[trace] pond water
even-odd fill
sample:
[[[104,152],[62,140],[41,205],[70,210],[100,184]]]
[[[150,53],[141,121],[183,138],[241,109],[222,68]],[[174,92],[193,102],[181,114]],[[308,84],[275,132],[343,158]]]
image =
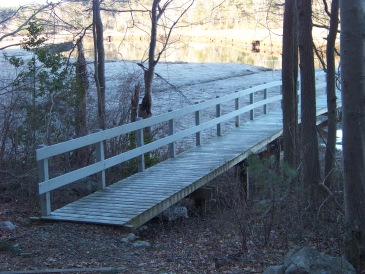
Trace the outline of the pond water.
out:
[[[281,69],[281,53],[279,48],[274,49],[266,48],[260,49],[260,52],[252,52],[252,45],[248,44],[242,45],[242,47],[232,44],[204,43],[190,42],[184,44],[180,43],[170,46],[166,52],[166,54],[162,56],[160,61],[167,62],[181,62],[204,63],[240,63],[274,69]],[[146,59],[148,46],[146,42],[133,43],[126,41],[122,43],[113,41],[104,43],[106,58],[108,60],[138,60],[138,61]],[[92,43],[85,43],[86,57],[92,57]]]

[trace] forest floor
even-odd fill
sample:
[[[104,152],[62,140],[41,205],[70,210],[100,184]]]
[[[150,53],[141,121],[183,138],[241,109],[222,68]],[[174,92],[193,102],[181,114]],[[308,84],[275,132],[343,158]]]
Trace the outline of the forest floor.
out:
[[[38,199],[24,201],[21,197],[1,196],[2,203],[0,214],[0,221],[10,221],[18,228],[12,232],[0,231],[0,271],[12,271],[17,272],[34,270],[26,273],[261,273],[269,266],[282,264],[284,255],[294,246],[310,246],[322,252],[336,256],[341,256],[341,224],[330,221],[321,222],[320,227],[312,224],[305,227],[298,227],[294,220],[293,211],[277,216],[271,226],[266,223],[269,219],[261,219],[255,211],[242,204],[226,200],[232,195],[231,191],[237,181],[234,169],[215,179],[212,184],[218,187],[220,193],[210,205],[206,214],[201,214],[190,199],[186,199],[181,202],[189,209],[189,219],[164,222],[157,218],[153,219],[145,225],[135,231],[138,240],[147,241],[151,247],[141,248],[133,247],[131,243],[125,243],[122,239],[127,235],[123,228],[98,225],[56,222],[31,221],[29,217],[38,215]],[[77,192],[74,188],[67,191],[67,198],[77,199]],[[242,228],[245,228],[245,237],[243,237]],[[271,232],[268,239],[267,228]]]
[[[282,264],[284,256],[294,246],[310,246],[324,253],[341,257],[342,250],[341,237],[341,222],[329,221],[314,222],[303,226],[297,223],[294,211],[290,210],[291,202],[283,206],[284,211],[279,211],[270,226],[269,218],[261,219],[262,214],[237,201],[228,201],[235,191],[237,179],[235,170],[231,170],[217,178],[211,183],[219,189],[219,194],[210,204],[206,213],[202,215],[190,199],[185,199],[181,203],[189,209],[189,219],[165,222],[155,218],[134,232],[138,239],[149,243],[151,247],[141,248],[133,247],[131,243],[126,243],[122,240],[127,234],[122,228],[117,227],[61,222],[30,221],[29,217],[38,215],[38,199],[26,200],[19,197],[1,195],[2,203],[0,213],[0,221],[10,221],[18,228],[12,232],[0,231],[0,271],[10,271],[22,273],[261,273],[269,266]],[[77,189],[73,188],[62,194],[63,199],[77,199],[78,193]]]
[[[30,217],[39,215],[39,200],[35,185],[30,185],[27,178],[20,178],[13,174],[7,174],[8,182],[1,180],[0,191],[0,221],[9,221],[18,227],[10,233],[0,229],[0,274],[8,270],[18,274],[22,271],[34,271],[28,273],[261,273],[269,266],[281,264],[286,253],[295,246],[311,246],[322,252],[338,256],[342,255],[341,235],[341,214],[335,212],[326,220],[312,222],[300,221],[306,213],[294,211],[293,200],[281,205],[284,210],[268,219],[251,206],[241,200],[232,200],[233,194],[238,192],[236,171],[232,169],[210,183],[218,188],[217,196],[209,205],[206,213],[202,214],[190,199],[185,199],[181,202],[189,209],[189,219],[164,222],[159,219],[154,219],[135,231],[138,239],[150,243],[150,247],[138,248],[122,241],[125,231],[119,227],[103,226],[62,222],[53,222],[31,221]],[[251,68],[241,64],[212,65],[196,64],[190,67],[185,64],[170,64],[165,71],[157,71],[180,89],[157,93],[156,109],[161,111],[162,106],[171,104],[166,101],[179,102],[181,107],[207,98],[203,94],[209,94],[212,98],[241,88],[280,79],[280,71],[267,71],[262,68]],[[55,195],[55,200],[62,203],[79,198],[84,190],[72,186]],[[178,66],[187,71],[179,74],[172,73],[172,69]],[[188,79],[187,75],[194,76],[196,80]],[[9,187],[10,180],[15,182]],[[108,66],[117,66],[113,62]]]

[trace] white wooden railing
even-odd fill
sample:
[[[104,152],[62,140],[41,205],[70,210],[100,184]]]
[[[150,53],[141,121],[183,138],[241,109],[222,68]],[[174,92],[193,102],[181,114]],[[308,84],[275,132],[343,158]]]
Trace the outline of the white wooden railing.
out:
[[[102,191],[106,186],[105,173],[107,169],[134,158],[138,158],[138,171],[142,173],[145,169],[144,154],[148,153],[163,146],[169,145],[169,157],[176,157],[175,142],[189,136],[195,136],[197,146],[202,145],[202,131],[213,127],[217,127],[217,136],[222,134],[221,123],[234,119],[236,128],[240,126],[240,115],[250,111],[250,120],[254,119],[255,109],[259,107],[263,107],[263,113],[266,114],[268,110],[268,104],[282,100],[281,94],[268,97],[268,89],[282,86],[281,80],[268,83],[238,91],[234,93],[190,106],[146,119],[142,119],[132,123],[94,133],[86,136],[49,146],[42,145],[36,151],[36,157],[38,162],[39,172],[39,192],[41,200],[41,212],[42,216],[47,216],[51,214],[51,202],[50,193],[51,191],[94,174],[98,174],[98,189]],[[49,173],[49,162],[52,157],[65,153],[70,152],[88,145],[96,145],[95,156],[96,162],[92,164],[54,178],[50,178]],[[104,141],[116,137],[126,134],[136,132],[137,140],[137,147],[130,150],[106,159],[104,152]],[[155,140],[149,144],[144,144],[143,132],[144,128],[168,122],[168,136]],[[195,115],[195,123],[186,129],[176,132],[174,122],[177,119],[187,115]],[[216,117],[205,122],[201,122],[201,112],[205,109],[216,106]],[[234,110],[222,115],[221,110],[221,104],[230,102],[234,106]],[[248,95],[250,104],[242,107],[240,105],[240,98]],[[263,99],[259,101],[255,102],[255,94],[259,91],[263,91]]]

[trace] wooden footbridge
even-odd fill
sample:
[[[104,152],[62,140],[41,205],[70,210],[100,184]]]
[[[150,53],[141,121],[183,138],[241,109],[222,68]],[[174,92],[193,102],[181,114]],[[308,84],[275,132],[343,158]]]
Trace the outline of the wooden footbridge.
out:
[[[39,168],[39,192],[41,199],[41,219],[114,225],[136,228],[203,186],[214,178],[264,147],[282,134],[281,81],[275,81],[235,92],[226,96],[190,106],[129,124],[91,134],[86,136],[50,146],[42,146],[36,151]],[[98,182],[98,191],[55,210],[51,210],[51,191],[72,183],[82,183],[82,179],[97,174]],[[52,158],[62,154],[68,154],[85,146],[95,146],[95,163],[53,178],[49,177]],[[107,141],[133,132],[137,138],[137,145],[134,149],[105,158],[104,147]],[[132,159],[137,159],[139,173],[107,186],[105,173],[107,169],[123,164]],[[146,169],[144,156],[152,151],[162,148],[168,150],[168,159]],[[148,127],[157,127],[161,128],[152,143],[143,144],[143,130]],[[317,116],[326,113],[326,94],[317,96]],[[179,142],[194,143],[193,147],[181,153],[177,153],[176,147]],[[326,83],[319,83],[317,89],[324,88]]]

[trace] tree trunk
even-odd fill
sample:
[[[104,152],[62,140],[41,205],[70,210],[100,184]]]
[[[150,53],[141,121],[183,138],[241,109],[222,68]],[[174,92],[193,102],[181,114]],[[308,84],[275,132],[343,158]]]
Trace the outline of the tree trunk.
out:
[[[87,134],[86,115],[86,96],[88,88],[88,84],[87,68],[86,63],[83,46],[81,38],[77,42],[77,54],[76,73],[75,108],[76,113],[75,116],[75,133],[76,137],[80,137]]]
[[[76,42],[77,50],[76,75],[75,96],[75,133],[76,137],[80,137],[87,134],[86,113],[86,97],[88,88],[88,84],[87,69],[83,46],[82,41],[82,37]],[[87,165],[89,158],[89,152],[87,147],[82,147],[84,148],[77,149],[74,154],[74,160],[79,168]]]
[[[312,11],[311,0],[300,0],[298,4],[299,41],[300,64],[301,86],[301,144],[302,156],[301,160],[302,170],[302,180],[310,200],[311,205],[315,207],[318,205],[319,199],[318,194],[319,196],[320,171],[317,134],[316,129],[316,101],[315,78],[312,30]]]
[[[152,89],[152,85],[154,74],[154,70],[157,63],[155,60],[155,54],[157,39],[157,24],[159,19],[162,14],[158,12],[159,8],[159,4],[161,0],[154,0],[152,5],[151,16],[151,35],[149,48],[148,61],[148,68],[144,72],[145,93],[142,102],[140,106],[140,113],[143,118],[149,118],[152,114],[151,110],[152,106],[152,95],[151,97]]]
[[[338,28],[339,18],[338,19],[339,11],[339,0],[332,0],[331,8],[330,27],[329,34],[327,40],[326,54],[327,58],[327,97],[328,119],[328,133],[326,150],[325,159],[325,184],[329,187],[331,187],[333,180],[333,172],[335,165],[336,142],[337,122],[337,114],[336,91],[336,84],[335,49],[335,45]]]
[[[298,55],[297,32],[297,18],[296,14],[297,10],[296,4],[297,0],[286,0],[285,3],[283,37],[282,60],[282,77],[283,101],[282,105],[283,113],[283,133],[284,159],[292,168],[297,168],[298,158],[299,155],[298,150],[298,105],[297,88],[298,66]]]
[[[98,121],[100,129],[106,129],[105,99],[105,57],[103,37],[103,26],[100,15],[100,0],[93,0],[93,25],[94,47],[94,65],[95,69],[94,76],[96,84],[98,103]]]
[[[343,125],[343,150],[344,172],[344,195],[346,222],[345,247],[345,254],[347,258],[355,267],[360,268],[365,267],[365,99],[365,35],[365,20],[364,16],[365,12],[365,2],[362,0],[349,0],[345,1],[340,1],[341,23],[341,64]]]
[[[139,98],[140,90],[140,83],[138,82],[135,86],[135,88],[134,93],[131,99],[131,122],[133,122],[137,121],[138,113]]]

